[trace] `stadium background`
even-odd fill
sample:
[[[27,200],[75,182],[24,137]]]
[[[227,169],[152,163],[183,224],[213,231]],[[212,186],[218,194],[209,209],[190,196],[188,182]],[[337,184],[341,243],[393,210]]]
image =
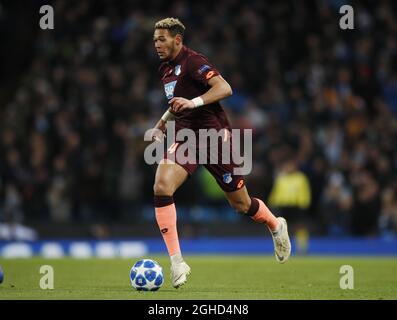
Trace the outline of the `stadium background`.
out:
[[[275,213],[290,215],[292,234],[300,240],[304,252],[308,234],[317,239],[309,248],[345,248],[348,242],[354,252],[396,253],[397,215],[397,12],[394,1],[235,1],[219,0],[207,6],[205,2],[187,4],[181,1],[36,1],[0,1],[1,62],[0,87],[0,236],[4,244],[14,240],[80,239],[103,240],[124,238],[161,240],[154,217],[152,189],[155,167],[146,165],[143,158],[143,133],[155,124],[164,111],[167,102],[157,72],[159,62],[154,50],[152,36],[154,22],[169,15],[180,18],[187,28],[185,43],[192,48],[207,55],[231,84],[234,94],[222,103],[234,128],[253,129],[253,171],[246,181],[251,194],[268,200]],[[214,182],[203,170],[196,173],[176,194],[180,235],[188,248],[204,237],[246,237],[246,242],[240,242],[243,253],[256,242],[252,237],[269,236],[262,228],[231,210]],[[55,30],[39,29],[39,7],[51,3],[55,12]],[[355,30],[339,29],[339,9],[345,3],[354,7]],[[300,177],[290,190],[276,190],[275,186],[281,172],[283,178]],[[202,246],[208,251],[227,251],[228,242],[220,239]],[[148,242],[147,246],[157,252],[164,250],[161,244]],[[284,197],[291,192],[297,197],[286,205]],[[263,250],[272,252],[270,241]],[[371,247],[367,241],[376,241],[377,247]]]

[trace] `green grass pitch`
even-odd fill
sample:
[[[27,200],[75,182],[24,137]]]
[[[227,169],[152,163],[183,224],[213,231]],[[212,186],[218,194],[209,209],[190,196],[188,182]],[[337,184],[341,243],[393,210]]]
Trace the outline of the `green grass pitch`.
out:
[[[257,299],[333,299],[397,299],[397,258],[361,257],[292,257],[285,265],[278,264],[272,256],[186,256],[185,260],[191,265],[192,273],[186,285],[176,290],[170,284],[168,256],[150,256],[163,266],[165,278],[164,286],[158,292],[136,292],[130,287],[129,276],[130,268],[137,259],[43,259],[39,258],[25,259],[0,259],[0,266],[4,269],[5,278],[0,287],[0,299],[127,299],[133,300],[190,299],[198,300],[209,299],[228,299],[232,300]],[[54,272],[54,290],[41,290],[39,284],[42,275],[39,271],[41,265],[52,265]],[[342,265],[352,265],[354,272],[354,289],[342,290],[339,285],[342,276],[339,272]]]

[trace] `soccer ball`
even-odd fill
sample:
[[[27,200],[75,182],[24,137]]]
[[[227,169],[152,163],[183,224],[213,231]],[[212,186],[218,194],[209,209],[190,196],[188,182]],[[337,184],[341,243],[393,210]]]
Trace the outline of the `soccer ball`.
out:
[[[162,268],[156,261],[149,259],[143,259],[136,262],[133,266],[130,271],[130,279],[132,287],[139,291],[156,291],[163,285],[164,279]]]

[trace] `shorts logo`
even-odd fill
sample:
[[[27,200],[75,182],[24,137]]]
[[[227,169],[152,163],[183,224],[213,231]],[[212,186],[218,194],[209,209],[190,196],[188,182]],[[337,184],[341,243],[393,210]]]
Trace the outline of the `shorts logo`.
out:
[[[167,99],[172,99],[174,95],[174,91],[177,81],[173,81],[165,84],[164,85],[165,92]]]
[[[177,65],[175,68],[175,75],[178,76],[181,72],[181,65]]]
[[[227,173],[222,176],[223,178],[223,182],[227,184],[230,184],[228,183],[232,182],[232,175],[231,173]]]
[[[198,72],[199,74],[203,74],[206,70],[210,69],[210,66],[206,65],[202,65],[199,69]]]
[[[206,78],[208,80],[216,73],[213,71],[211,71],[207,73]]]

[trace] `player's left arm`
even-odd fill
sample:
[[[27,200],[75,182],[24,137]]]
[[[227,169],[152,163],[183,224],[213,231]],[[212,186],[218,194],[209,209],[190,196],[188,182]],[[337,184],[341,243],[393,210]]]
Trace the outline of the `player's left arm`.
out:
[[[191,109],[199,107],[202,105],[210,104],[223,99],[232,95],[232,89],[228,82],[220,75],[218,75],[210,78],[207,83],[211,87],[206,93],[191,100],[180,97],[175,97],[169,101],[173,111],[178,112],[182,111],[186,109]]]

